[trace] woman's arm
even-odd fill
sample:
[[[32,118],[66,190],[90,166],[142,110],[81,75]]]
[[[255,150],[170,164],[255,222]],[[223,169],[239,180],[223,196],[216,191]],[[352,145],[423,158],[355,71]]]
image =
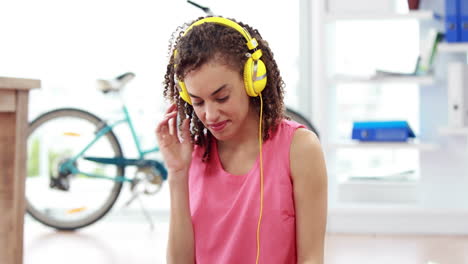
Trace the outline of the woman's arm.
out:
[[[312,132],[305,129],[299,129],[295,132],[291,146],[290,160],[292,177],[293,182],[296,218],[297,262],[303,264],[322,264],[324,261],[324,244],[327,216],[327,176],[324,158],[320,143],[316,135]]]
[[[192,157],[193,145],[190,139],[189,122],[189,118],[183,121],[179,132],[176,123],[177,109],[175,103],[166,110],[165,118],[157,125],[156,133],[160,149],[163,156],[168,173],[168,179],[170,191],[170,218],[169,237],[167,251],[167,263],[174,264],[181,264],[194,263],[194,238],[193,229],[190,212],[189,199],[188,176]]]
[[[188,181],[174,181],[169,180],[170,194],[170,204],[171,202],[170,214],[169,237],[167,251],[167,263],[172,264],[194,264],[194,237],[189,205]],[[185,177],[178,177],[174,175],[169,175],[169,179],[180,178],[187,178]]]

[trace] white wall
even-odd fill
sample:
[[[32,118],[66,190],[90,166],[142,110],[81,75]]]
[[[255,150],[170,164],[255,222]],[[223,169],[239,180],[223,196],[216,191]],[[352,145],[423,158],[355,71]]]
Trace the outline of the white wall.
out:
[[[0,76],[32,78],[42,79],[42,89],[31,92],[30,109],[30,120],[43,112],[57,107],[72,106],[86,109],[105,119],[114,120],[120,116],[120,102],[118,97],[103,95],[96,90],[95,79],[111,78],[128,71],[136,72],[136,77],[121,94],[128,106],[145,149],[152,147],[156,144],[154,129],[166,106],[162,96],[162,83],[167,61],[169,39],[173,31],[179,26],[205,14],[200,10],[190,5],[184,0],[165,1],[129,0],[113,1],[107,0],[97,1],[87,0],[75,2],[54,0],[21,0],[17,1],[1,1],[0,6]],[[247,0],[229,1],[201,0],[197,3],[210,7],[215,14],[234,18],[247,23],[258,29],[271,46],[287,86],[286,100],[289,105],[298,109],[299,43],[299,1],[292,2],[260,0],[253,3]],[[124,147],[124,153],[128,156],[137,155],[127,127],[117,127],[117,135]],[[162,193],[150,198],[149,207],[168,208],[168,191],[163,188]]]

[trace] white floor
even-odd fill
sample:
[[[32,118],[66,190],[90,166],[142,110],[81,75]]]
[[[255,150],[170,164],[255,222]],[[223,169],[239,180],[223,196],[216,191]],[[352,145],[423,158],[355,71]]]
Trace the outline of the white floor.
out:
[[[168,210],[152,210],[151,216],[155,222],[153,230],[145,217],[139,210],[117,210],[101,221],[89,227],[77,232],[57,232],[38,223],[30,217],[26,217],[25,225],[24,250],[24,264],[126,264],[131,263],[146,264],[160,264],[165,263],[165,255],[168,227]],[[430,263],[445,264],[468,264],[468,236],[419,236],[371,235],[327,234],[325,256],[327,264],[426,264]]]
[[[160,214],[151,214],[155,221],[153,229],[143,214],[123,216],[119,214],[110,216],[88,227],[76,232],[58,232],[37,222],[33,218],[27,217],[25,223],[24,250],[24,264],[53,264],[58,263],[75,264],[105,264],[152,263],[165,263],[165,255],[168,225],[168,217]]]

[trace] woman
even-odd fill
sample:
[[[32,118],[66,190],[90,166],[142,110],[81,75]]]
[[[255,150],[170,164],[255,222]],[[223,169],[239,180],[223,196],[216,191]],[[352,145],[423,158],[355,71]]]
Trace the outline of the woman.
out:
[[[182,33],[176,34],[166,74],[164,95],[173,103],[156,129],[157,138],[169,173],[171,207],[167,263],[323,263],[324,240],[327,208],[327,180],[325,164],[320,144],[315,134],[297,123],[284,119],[283,83],[272,52],[257,30],[245,24],[219,17],[207,17],[196,20]],[[183,120],[180,125],[176,126],[178,115]]]

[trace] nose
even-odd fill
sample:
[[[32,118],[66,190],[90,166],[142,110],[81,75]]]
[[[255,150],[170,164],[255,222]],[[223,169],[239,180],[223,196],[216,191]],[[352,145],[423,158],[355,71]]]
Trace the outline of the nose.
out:
[[[218,107],[215,103],[209,102],[205,102],[205,120],[209,123],[216,123],[219,119],[220,116]]]

